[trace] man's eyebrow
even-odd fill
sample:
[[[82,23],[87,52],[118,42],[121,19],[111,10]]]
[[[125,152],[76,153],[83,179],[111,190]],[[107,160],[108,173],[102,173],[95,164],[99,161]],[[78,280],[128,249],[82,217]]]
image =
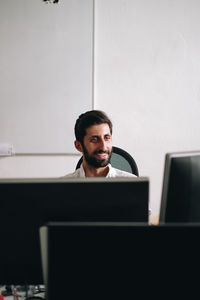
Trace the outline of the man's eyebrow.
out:
[[[92,135],[88,137],[90,138],[89,139],[95,138],[99,138],[99,136],[97,135]]]
[[[99,135],[92,135],[90,136],[88,137],[90,138],[99,138]],[[104,136],[109,136],[109,137],[113,136],[109,133],[105,133],[107,134],[104,134]]]

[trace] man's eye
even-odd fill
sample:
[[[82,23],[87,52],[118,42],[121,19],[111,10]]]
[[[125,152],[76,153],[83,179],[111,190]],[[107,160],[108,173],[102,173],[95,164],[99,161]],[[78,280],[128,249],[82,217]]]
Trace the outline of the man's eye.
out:
[[[106,135],[105,140],[107,140],[107,141],[111,139],[111,136],[107,136]]]
[[[97,138],[96,137],[92,137],[94,138],[91,138],[91,142],[97,142]]]

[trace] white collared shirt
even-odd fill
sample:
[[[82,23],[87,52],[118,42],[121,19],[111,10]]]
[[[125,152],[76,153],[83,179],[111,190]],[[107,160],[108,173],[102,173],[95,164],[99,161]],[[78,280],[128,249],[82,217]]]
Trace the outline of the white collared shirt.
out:
[[[117,177],[137,177],[137,176],[131,173],[117,169],[111,166],[111,164],[109,164],[108,167],[109,167],[109,171],[106,177],[106,178]],[[80,169],[79,167],[75,172],[66,175],[62,178],[67,178],[71,177],[76,178],[84,178],[85,176],[85,172],[81,163]]]

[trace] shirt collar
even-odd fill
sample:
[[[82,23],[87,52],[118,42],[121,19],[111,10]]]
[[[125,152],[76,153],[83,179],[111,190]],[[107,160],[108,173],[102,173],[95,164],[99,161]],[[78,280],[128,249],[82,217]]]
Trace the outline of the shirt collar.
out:
[[[115,177],[116,172],[115,169],[110,165],[112,164],[107,165],[109,166],[109,170],[107,176],[106,175],[107,178],[114,177]]]
[[[81,163],[80,170],[80,177],[85,177],[85,172],[82,164]]]
[[[109,170],[107,174],[106,178],[113,177],[115,174],[115,169],[110,165],[112,164],[108,164]],[[80,177],[86,177],[85,174],[85,172],[82,164],[81,163],[80,170]]]

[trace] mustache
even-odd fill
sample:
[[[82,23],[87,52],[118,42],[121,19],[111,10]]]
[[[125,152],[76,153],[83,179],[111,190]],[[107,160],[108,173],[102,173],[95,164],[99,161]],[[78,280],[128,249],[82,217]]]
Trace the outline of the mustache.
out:
[[[94,154],[110,154],[110,152],[109,151],[99,150],[97,151],[95,151]]]

